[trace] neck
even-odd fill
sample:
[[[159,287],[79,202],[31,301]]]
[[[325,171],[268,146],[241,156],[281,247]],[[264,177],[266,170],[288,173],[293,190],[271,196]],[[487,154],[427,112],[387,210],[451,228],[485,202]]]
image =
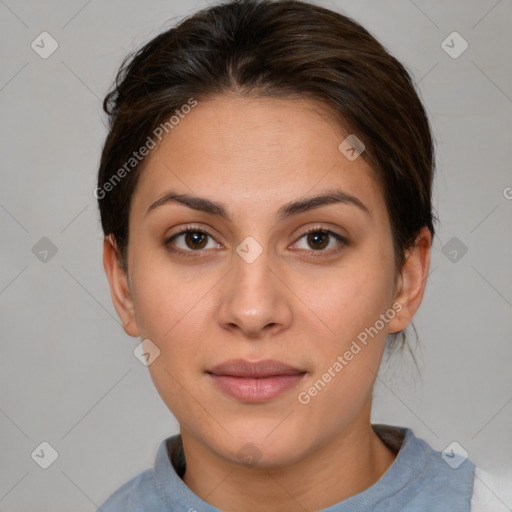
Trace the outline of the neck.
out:
[[[187,465],[183,481],[197,495],[210,504],[222,510],[235,510],[243,512],[254,512],[264,510],[269,512],[306,511],[326,508],[363,491],[377,482],[397,457],[381,440],[370,426],[369,411],[367,415],[360,417],[318,450],[307,455],[295,464],[269,468],[247,467],[219,456],[183,429],[181,433]]]

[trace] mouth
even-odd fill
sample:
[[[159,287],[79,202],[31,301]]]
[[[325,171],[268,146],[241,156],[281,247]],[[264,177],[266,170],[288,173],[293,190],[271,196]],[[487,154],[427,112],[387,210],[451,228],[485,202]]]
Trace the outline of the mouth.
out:
[[[258,403],[269,401],[298,385],[307,373],[305,370],[291,366],[276,360],[265,360],[257,362],[251,362],[240,359],[228,361],[214,367],[206,372],[220,390],[226,394],[243,402]]]

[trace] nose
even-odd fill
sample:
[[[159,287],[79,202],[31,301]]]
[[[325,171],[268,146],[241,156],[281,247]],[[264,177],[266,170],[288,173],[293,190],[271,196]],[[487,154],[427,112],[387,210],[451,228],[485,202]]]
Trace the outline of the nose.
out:
[[[254,339],[260,339],[270,335],[274,335],[288,328],[291,324],[293,317],[293,312],[291,302],[293,294],[287,286],[285,276],[280,275],[278,263],[270,261],[268,251],[264,250],[254,261],[250,262],[237,254],[233,256],[233,268],[228,274],[222,284],[220,305],[218,311],[218,321],[221,327],[234,333],[241,333],[246,337]]]

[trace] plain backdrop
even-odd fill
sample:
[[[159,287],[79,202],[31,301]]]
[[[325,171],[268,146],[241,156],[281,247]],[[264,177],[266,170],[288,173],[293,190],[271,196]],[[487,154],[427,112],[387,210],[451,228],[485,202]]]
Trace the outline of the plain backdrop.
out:
[[[124,334],[113,308],[102,264],[102,236],[93,188],[106,127],[100,104],[110,87],[121,60],[129,52],[184,17],[210,4],[202,0],[123,1],[119,0],[27,1],[1,0],[0,19],[2,65],[0,70],[1,152],[0,224],[1,232],[0,306],[1,310],[0,409],[1,464],[0,477],[0,512],[90,512],[123,483],[152,465],[159,442],[178,431],[178,424],[154,389],[147,368],[132,354],[139,341]],[[512,45],[512,1],[332,0],[318,3],[353,17],[371,31],[411,72],[430,115],[437,146],[437,171],[434,202],[440,221],[433,249],[431,272],[423,305],[415,320],[419,346],[411,329],[408,339],[421,365],[418,374],[410,357],[397,355],[381,369],[376,385],[372,421],[407,426],[440,451],[456,440],[475,464],[512,487],[512,229],[512,74],[510,52]],[[512,510],[512,494],[490,486]],[[43,457],[54,457],[58,458],[46,469],[40,467]],[[50,56],[41,57],[57,43],[58,47]]]

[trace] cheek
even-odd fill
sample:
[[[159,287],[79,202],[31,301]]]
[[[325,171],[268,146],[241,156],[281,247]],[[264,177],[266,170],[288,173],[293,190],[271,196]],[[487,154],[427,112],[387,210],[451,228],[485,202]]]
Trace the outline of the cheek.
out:
[[[391,257],[387,258],[377,255],[364,257],[364,253],[359,253],[353,260],[331,269],[326,274],[316,275],[314,279],[307,276],[301,277],[301,286],[297,294],[300,297],[306,297],[304,301],[315,314],[315,316],[309,315],[325,327],[322,332],[326,333],[331,340],[345,344],[356,337],[364,329],[373,325],[382,313],[390,308],[393,294],[393,262]]]
[[[202,412],[200,407],[191,409],[190,393],[202,375],[202,369],[198,361],[203,357],[205,348],[209,344],[204,342],[207,335],[204,324],[207,313],[205,310],[208,300],[200,300],[208,289],[213,287],[215,281],[192,279],[181,269],[177,273],[175,267],[151,264],[143,266],[142,262],[135,273],[134,298],[137,322],[142,338],[148,338],[157,346],[160,352],[158,357],[148,367],[152,381],[162,399],[184,426],[190,416],[198,417],[202,421],[208,418],[201,418]]]
[[[160,393],[164,392],[168,395],[165,401],[171,403],[184,393],[179,388],[179,383],[184,384],[201,377],[203,369],[200,362],[207,360],[213,347],[211,341],[213,334],[211,322],[212,314],[212,294],[219,278],[215,272],[202,272],[191,267],[187,268],[171,264],[160,256],[152,257],[145,255],[137,260],[137,265],[133,267],[133,293],[136,319],[141,337],[150,339],[160,350],[160,355],[149,367],[152,378]]]
[[[360,261],[360,265],[351,266],[333,275],[331,280],[325,280],[324,294],[317,292],[315,310],[319,311],[325,324],[329,326],[331,333],[328,337],[322,336],[314,336],[310,324],[307,351],[315,355],[315,371],[301,389],[302,395],[298,397],[299,411],[304,411],[314,428],[336,431],[362,408],[371,393],[375,379],[378,373],[386,340],[388,324],[382,323],[381,316],[390,310],[390,301],[392,282],[388,272],[383,272],[379,264],[370,265],[368,261],[364,262]]]
[[[136,320],[142,336],[157,340],[163,343],[174,336],[176,331],[185,324],[190,325],[190,314],[202,308],[201,299],[209,288],[212,288],[215,282],[212,275],[201,275],[193,266],[187,267],[174,265],[159,251],[144,254],[134,251],[131,272],[132,291],[135,309]]]

